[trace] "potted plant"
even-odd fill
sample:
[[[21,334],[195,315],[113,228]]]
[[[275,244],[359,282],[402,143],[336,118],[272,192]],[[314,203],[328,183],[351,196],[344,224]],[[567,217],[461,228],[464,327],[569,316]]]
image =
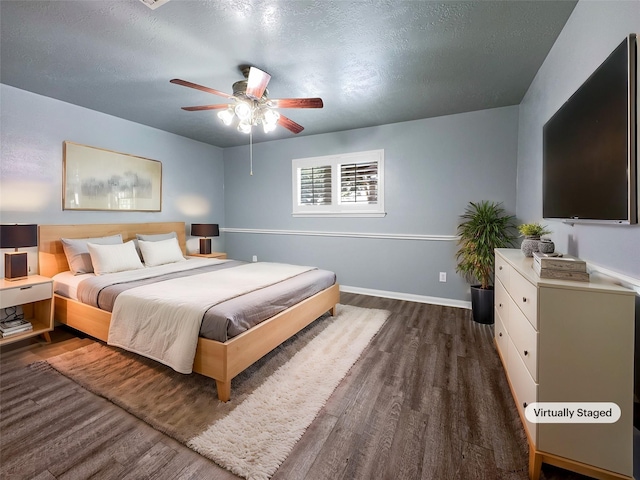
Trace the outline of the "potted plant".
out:
[[[526,238],[522,241],[521,250],[525,256],[529,257],[533,256],[533,252],[539,251],[539,245],[540,237],[551,233],[546,227],[546,226],[536,222],[537,223],[526,223],[518,226],[518,231]]]
[[[506,214],[501,203],[481,201],[477,203],[470,202],[461,218],[462,222],[458,226],[457,230],[459,238],[458,243],[459,247],[456,256],[457,264],[456,271],[464,276],[471,284],[471,295],[473,318],[478,323],[490,324],[494,323],[494,301],[493,280],[495,260],[494,248],[503,248],[512,246],[516,237],[514,231],[513,216]]]

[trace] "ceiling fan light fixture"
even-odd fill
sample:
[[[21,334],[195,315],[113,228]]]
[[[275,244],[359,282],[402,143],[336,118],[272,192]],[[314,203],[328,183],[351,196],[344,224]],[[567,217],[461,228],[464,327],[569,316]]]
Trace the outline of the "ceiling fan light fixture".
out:
[[[275,126],[280,116],[280,114],[276,111],[270,108],[265,108],[263,111],[263,122],[266,124],[273,125]]]
[[[240,121],[236,129],[242,133],[248,134],[251,133],[252,128],[251,124],[245,121]]]
[[[235,113],[241,121],[247,121],[251,119],[252,115],[253,108],[246,102],[240,101],[234,108]]]
[[[219,112],[217,115],[222,121],[225,125],[229,126],[232,124],[234,117],[235,113],[234,110],[231,106],[226,109]]]

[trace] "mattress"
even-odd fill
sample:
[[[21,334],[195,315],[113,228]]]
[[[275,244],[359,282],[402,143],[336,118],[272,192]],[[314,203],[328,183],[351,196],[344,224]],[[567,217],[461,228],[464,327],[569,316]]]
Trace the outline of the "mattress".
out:
[[[334,284],[336,280],[335,273],[320,269],[314,269],[280,282],[251,292],[213,306],[204,315],[200,330],[201,337],[224,342],[275,315]],[[174,268],[168,266],[148,267],[142,272],[126,272],[97,276],[93,274],[73,275],[69,272],[63,272],[54,276],[54,293],[97,307],[111,312],[118,294],[129,289],[182,276],[235,267],[247,263],[233,260],[222,261],[213,259],[193,258],[181,263]]]

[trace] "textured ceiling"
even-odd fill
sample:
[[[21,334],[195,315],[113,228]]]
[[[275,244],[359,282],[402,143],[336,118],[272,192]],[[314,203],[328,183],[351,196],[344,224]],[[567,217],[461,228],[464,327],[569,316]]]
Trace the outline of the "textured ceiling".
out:
[[[281,1],[229,0],[214,1],[172,0],[153,11],[138,0],[71,1],[1,0],[0,9],[1,82],[16,87],[222,147],[249,143],[247,136],[221,124],[215,112],[185,112],[180,107],[224,102],[223,98],[169,83],[171,78],[180,78],[229,93],[234,82],[243,78],[238,66],[251,64],[270,73],[269,93],[272,98],[322,96],[324,109],[287,109],[283,113],[306,128],[300,135],[317,134],[510,105],[519,103],[574,7],[575,1],[381,1]],[[295,136],[280,126],[267,136],[256,128],[254,142]]]

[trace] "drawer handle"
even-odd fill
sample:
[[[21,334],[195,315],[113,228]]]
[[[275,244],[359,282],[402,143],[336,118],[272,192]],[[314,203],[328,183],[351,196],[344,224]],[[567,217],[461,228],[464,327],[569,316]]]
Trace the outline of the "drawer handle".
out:
[[[499,332],[499,336],[502,337],[502,332]]]
[[[523,406],[526,410],[527,405],[528,406],[527,402],[523,402]]]
[[[504,268],[501,266],[499,266],[499,270],[502,270]]]
[[[31,286],[24,286],[19,288],[21,289],[19,290],[25,290],[30,289],[33,287]]]
[[[524,350],[524,355],[527,356],[528,355],[528,351],[526,350]]]
[[[499,303],[499,307],[502,308],[503,304],[501,303]]]
[[[525,304],[527,302],[527,298],[525,297],[524,296],[522,300]]]

